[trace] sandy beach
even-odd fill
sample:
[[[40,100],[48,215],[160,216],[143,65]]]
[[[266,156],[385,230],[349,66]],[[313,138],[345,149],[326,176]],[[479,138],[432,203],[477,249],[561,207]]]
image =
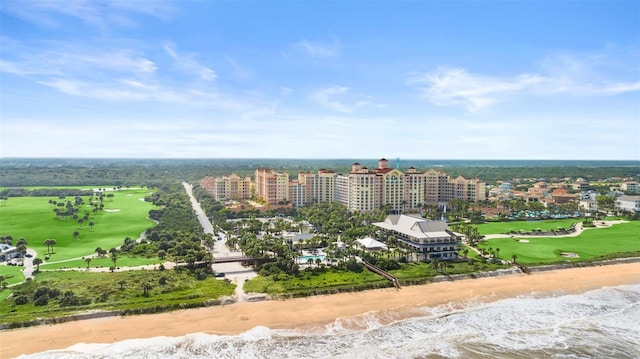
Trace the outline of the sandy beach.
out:
[[[640,263],[611,265],[537,272],[530,275],[521,274],[443,282],[406,287],[400,290],[386,289],[284,300],[256,302],[242,302],[223,306],[175,311],[169,313],[87,320],[4,331],[0,331],[0,358],[8,358],[55,349],[62,349],[77,343],[108,343],[135,338],[147,338],[161,336],[180,336],[190,333],[201,332],[215,334],[236,334],[258,326],[273,328],[306,328],[310,329],[330,323],[339,318],[347,318],[378,311],[388,322],[416,315],[415,308],[471,300],[491,301],[534,293],[540,296],[583,292],[608,286],[640,283]]]

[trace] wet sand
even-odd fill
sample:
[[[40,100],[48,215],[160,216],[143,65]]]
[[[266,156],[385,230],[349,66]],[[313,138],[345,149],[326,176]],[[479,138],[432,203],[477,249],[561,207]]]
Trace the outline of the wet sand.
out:
[[[180,336],[190,333],[200,332],[223,335],[240,333],[255,327],[312,329],[332,322],[339,318],[348,318],[371,312],[380,312],[380,316],[390,321],[417,315],[416,309],[423,306],[435,306],[447,303],[471,300],[491,301],[535,293],[540,296],[583,292],[608,286],[640,283],[640,262],[602,266],[565,269],[534,273],[530,275],[519,274],[444,282],[405,287],[400,290],[392,289],[381,289],[293,299],[256,302],[243,302],[222,306],[175,311],[167,313],[96,319],[10,330],[0,331],[0,358],[8,358],[55,349],[62,349],[78,343],[108,343],[136,338],[147,338],[159,336]]]

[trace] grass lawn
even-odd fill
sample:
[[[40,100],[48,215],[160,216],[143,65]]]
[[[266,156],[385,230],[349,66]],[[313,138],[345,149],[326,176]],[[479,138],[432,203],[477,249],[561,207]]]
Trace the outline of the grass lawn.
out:
[[[555,230],[559,227],[567,229],[574,223],[582,222],[580,219],[562,219],[558,220],[523,221],[489,222],[477,225],[480,235],[495,234],[507,234],[512,231],[521,231],[519,230],[530,231],[540,228],[544,231],[551,230]]]
[[[619,253],[636,252],[640,251],[640,220],[627,223],[617,224],[607,228],[590,229],[586,230],[580,235],[576,237],[557,237],[527,238],[528,242],[519,242],[520,239],[510,238],[491,239],[480,243],[480,247],[489,248],[500,248],[499,256],[504,259],[509,259],[515,254],[519,263],[526,264],[542,264],[558,262],[588,260],[603,256]],[[573,258],[562,256],[562,252],[575,253],[580,257]]]
[[[62,201],[56,197],[12,197],[7,201],[5,206],[0,207],[0,236],[12,235],[14,244],[22,237],[26,239],[29,247],[37,252],[37,256],[43,259],[47,253],[47,247],[43,242],[47,239],[55,239],[57,243],[53,248],[53,252],[47,262],[52,262],[82,257],[95,253],[96,247],[101,247],[106,250],[121,245],[126,237],[137,239],[144,230],[153,226],[153,222],[147,219],[148,212],[155,207],[152,203],[144,201],[144,197],[148,196],[152,190],[138,188],[126,190],[107,192],[115,197],[104,199],[104,210],[93,213],[88,197],[84,197],[85,205],[78,214],[81,218],[86,212],[90,212],[90,219],[83,224],[79,224],[71,218],[64,220],[58,219],[53,211],[53,206],[47,202],[51,200]],[[6,267],[0,265],[0,275],[4,275]],[[79,232],[79,236],[76,240],[73,235],[75,231]],[[93,228],[88,225],[89,221],[94,223]],[[141,259],[139,263],[144,264],[149,263]],[[74,200],[70,196],[64,200]],[[124,261],[117,264],[125,265]]]
[[[434,277],[434,276],[443,274],[447,275],[462,274],[483,271],[490,271],[508,267],[509,266],[492,264],[480,261],[474,261],[472,265],[467,262],[448,262],[446,270],[435,271],[430,263],[420,263],[414,262],[401,265],[401,268],[396,270],[390,270],[389,273],[397,277],[400,282],[405,282],[418,281]]]
[[[158,258],[131,257],[120,255],[117,259],[116,263],[117,267],[132,267],[144,265],[165,263],[165,261]],[[40,265],[41,270],[50,270],[64,268],[77,268],[82,269],[87,268],[87,264],[85,260],[81,259],[76,259],[74,260]],[[92,268],[109,267],[114,266],[111,259],[108,255],[104,257],[93,257],[88,265]]]
[[[11,323],[30,320],[38,317],[52,317],[93,310],[115,310],[168,307],[173,308],[192,306],[211,300],[219,299],[223,296],[230,296],[234,294],[235,285],[228,282],[210,277],[203,280],[197,280],[185,271],[165,270],[95,273],[68,271],[40,272],[34,280],[12,288],[15,297],[23,295],[29,298],[28,304],[16,305],[12,299],[0,301],[0,322]],[[57,289],[60,293],[57,298],[49,300],[48,305],[36,306],[32,298],[36,290],[42,287]],[[74,297],[78,298],[81,304],[66,306],[61,305],[61,299],[67,291],[72,291]],[[145,297],[143,284],[149,283],[149,295]]]
[[[295,277],[286,275],[277,276],[277,280],[272,277],[264,277],[260,276],[246,281],[243,287],[245,292],[263,293],[272,294],[294,293],[299,292],[303,293],[318,290],[347,289],[356,288],[363,285],[378,284],[382,285],[389,282],[387,280],[367,270],[360,273],[345,271],[341,271],[328,268],[323,272],[301,271],[299,276]]]
[[[22,282],[25,278],[22,272],[24,268],[23,266],[18,266],[0,265],[0,276],[4,276],[6,284],[8,285],[17,283]]]

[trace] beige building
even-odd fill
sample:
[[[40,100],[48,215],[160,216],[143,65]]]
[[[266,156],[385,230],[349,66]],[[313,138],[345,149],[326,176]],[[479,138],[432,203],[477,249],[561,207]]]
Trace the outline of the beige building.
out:
[[[234,200],[238,200],[251,198],[252,192],[252,183],[251,178],[247,176],[244,179],[235,174],[228,175],[230,176],[212,177],[207,177],[200,182],[213,196],[216,200],[221,201],[232,199]]]
[[[486,183],[482,182],[478,178],[471,179],[467,179],[462,176],[452,179],[445,172],[432,169],[425,172],[425,203],[430,204],[443,204],[455,199],[462,199],[466,201],[476,202],[481,201],[486,199]]]
[[[320,169],[317,174],[313,174],[310,172],[300,172],[298,175],[298,182],[305,186],[306,191],[304,205],[309,205],[314,203],[327,202],[334,202],[337,172],[324,169]]]
[[[255,172],[255,193],[258,199],[262,200],[267,205],[275,205],[284,203],[289,201],[289,176],[288,172],[279,173],[269,169],[259,168]]]

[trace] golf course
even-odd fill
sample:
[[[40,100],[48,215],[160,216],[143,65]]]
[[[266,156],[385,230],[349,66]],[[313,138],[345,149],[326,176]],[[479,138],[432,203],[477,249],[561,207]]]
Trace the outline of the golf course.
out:
[[[625,256],[640,256],[640,222],[611,221],[609,225],[584,229],[582,233],[574,236],[516,236],[504,238],[494,238],[481,241],[477,247],[487,250],[499,248],[499,257],[510,261],[515,254],[518,263],[530,265],[535,264],[548,264],[552,263],[585,261]],[[543,221],[535,222],[535,227],[530,228],[532,222],[514,222],[482,224],[478,226],[480,232],[488,234],[489,230],[485,226],[494,228],[500,226],[500,230],[492,233],[507,233],[512,230],[518,231],[519,229],[532,230],[539,228],[546,230],[554,229],[556,225],[567,229],[571,224],[581,222],[575,219],[571,221]]]
[[[21,237],[27,241],[27,247],[37,252],[36,256],[45,261],[39,267],[44,270],[65,267],[86,267],[87,264],[82,257],[95,255],[98,247],[107,251],[122,244],[125,238],[138,239],[147,228],[154,226],[154,222],[147,219],[149,211],[156,207],[151,203],[144,200],[152,191],[146,188],[133,188],[108,191],[100,200],[98,196],[83,196],[80,204],[76,205],[77,216],[60,216],[55,213],[57,203],[76,202],[76,197],[11,197],[0,209],[0,236],[12,236],[14,245]],[[133,260],[123,257],[118,264],[125,266],[147,264],[154,261],[153,259],[139,258]],[[0,275],[11,276],[17,267],[4,266],[0,267]],[[92,266],[109,266],[109,258],[94,258]],[[80,217],[87,220],[80,221]]]

